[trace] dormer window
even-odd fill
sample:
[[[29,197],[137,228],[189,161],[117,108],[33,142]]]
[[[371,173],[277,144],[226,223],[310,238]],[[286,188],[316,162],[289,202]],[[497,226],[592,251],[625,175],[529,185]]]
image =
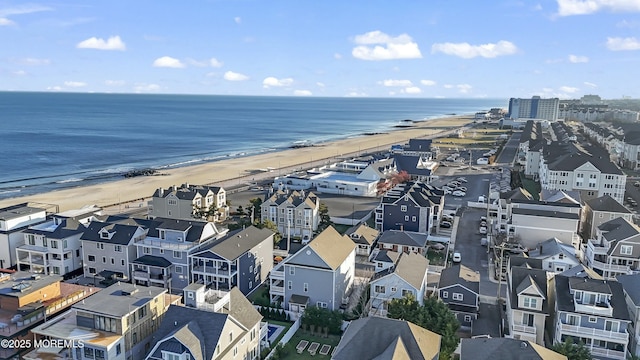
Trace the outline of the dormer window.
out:
[[[633,250],[633,246],[627,245],[621,245],[620,253],[623,255],[632,255]]]
[[[160,239],[165,239],[166,237],[165,230],[159,230],[159,235]]]
[[[537,309],[537,303],[538,299],[537,298],[529,297],[524,297],[523,306],[523,307],[533,309]]]
[[[559,259],[563,259],[564,258],[564,254],[562,253],[561,253],[558,255]]]
[[[103,239],[109,239],[109,232],[105,230],[100,233],[100,237]]]

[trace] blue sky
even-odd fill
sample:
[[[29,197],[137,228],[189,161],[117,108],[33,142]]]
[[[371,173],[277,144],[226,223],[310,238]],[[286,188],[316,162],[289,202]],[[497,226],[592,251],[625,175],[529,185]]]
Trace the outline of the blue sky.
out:
[[[399,97],[528,97],[536,94],[545,97],[577,98],[585,94],[598,94],[605,98],[640,97],[640,0],[564,0],[534,1],[418,0],[412,1],[276,0],[148,1],[112,0],[96,1],[66,0],[33,2],[0,0],[0,90],[204,94]]]

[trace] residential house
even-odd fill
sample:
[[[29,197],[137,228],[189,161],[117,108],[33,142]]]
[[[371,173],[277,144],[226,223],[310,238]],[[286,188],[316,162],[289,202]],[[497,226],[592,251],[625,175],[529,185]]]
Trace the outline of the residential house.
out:
[[[251,226],[247,228],[230,233],[204,247],[199,251],[188,255],[191,277],[191,282],[198,282],[214,289],[230,290],[236,286],[245,295],[251,292],[266,280],[273,266],[273,242],[274,232],[268,229],[261,229]]]
[[[204,293],[200,291],[184,306],[173,305],[169,307],[159,328],[153,338],[153,344],[145,360],[192,359],[212,360],[217,359],[237,359],[254,360],[260,358],[260,334],[262,323],[262,316],[243,295],[238,289],[235,288],[220,298],[215,298],[215,304],[205,303]]]
[[[377,272],[369,283],[370,289],[371,305],[370,314],[378,316],[386,316],[388,303],[394,299],[400,299],[407,296],[412,296],[420,305],[424,305],[424,300],[426,289],[428,268],[429,262],[424,256],[414,253],[406,253],[401,255],[396,264],[396,265],[384,271]]]
[[[31,332],[35,327],[43,323],[45,319],[54,317],[65,311],[73,304],[79,302],[96,291],[96,288],[89,287],[73,284],[62,283],[62,276],[52,274],[48,275],[19,271],[12,271],[2,270],[0,274],[0,340],[8,340],[12,341],[25,340],[21,345],[33,340]],[[1,346],[0,351],[0,359],[12,359],[30,350],[27,346]]]
[[[371,253],[380,234],[378,230],[370,227],[365,223],[361,223],[351,227],[344,233],[357,245],[356,251],[356,255],[359,255],[369,257]]]
[[[87,277],[99,276],[106,282],[118,280],[131,281],[132,262],[137,258],[137,249],[135,243],[147,236],[149,220],[144,220],[113,216],[107,216],[101,220],[97,219],[90,222],[80,238],[82,249],[83,275]]]
[[[622,164],[625,168],[631,169],[636,171],[640,170],[640,131],[631,131],[625,134],[623,149],[621,156],[621,160]]]
[[[170,289],[170,292],[179,292],[191,282],[192,275],[190,273],[189,256],[200,251],[226,234],[227,230],[219,231],[213,222],[159,218],[154,218],[149,224],[147,235],[135,243],[138,257],[133,261],[132,277],[136,284],[160,286]]]
[[[16,265],[16,248],[24,243],[24,238],[23,231],[30,226],[46,221],[46,209],[37,206],[31,206],[27,203],[23,203],[0,209],[0,269],[9,268]]]
[[[180,298],[168,295],[166,289],[155,287],[144,287],[122,282],[117,282],[76,304],[66,313],[49,321],[33,330],[35,334],[51,339],[65,341],[83,339],[83,346],[78,346],[72,349],[69,357],[79,360],[89,359],[120,360],[130,359],[135,360],[143,359],[146,352],[151,348],[152,336],[156,332],[165,313],[170,304],[178,302]]]
[[[260,218],[262,222],[268,220],[272,222],[276,225],[279,232],[284,237],[291,237],[299,239],[311,239],[317,230],[320,220],[319,210],[320,200],[313,192],[303,191],[277,191],[266,198],[260,208]]]
[[[520,340],[530,341],[540,345],[544,345],[544,338],[546,322],[550,314],[550,305],[551,301],[548,289],[548,282],[547,271],[523,266],[510,266],[507,282],[507,302],[506,307],[510,337]]]
[[[380,250],[375,251],[371,260],[375,264],[374,268],[374,272],[376,273],[387,270],[395,265],[400,257],[401,253],[399,253],[394,251]]]
[[[425,255],[428,235],[426,234],[395,230],[388,230],[383,232],[378,239],[378,249],[409,253],[411,252]]]
[[[430,182],[433,172],[438,168],[438,163],[421,156],[400,154],[394,154],[394,157],[399,173],[406,173],[412,181]]]
[[[563,243],[556,238],[551,238],[549,240],[539,243],[536,248],[530,250],[527,254],[528,258],[539,259],[542,261],[542,269],[552,273],[560,273],[576,266],[580,265],[580,261],[576,255],[576,251],[574,247]]]
[[[608,221],[618,218],[624,218],[630,222],[633,222],[633,213],[609,195],[606,195],[585,201],[582,220],[582,232],[586,239],[595,238],[598,226]]]
[[[480,302],[479,297],[480,274],[476,271],[474,271],[463,265],[454,265],[453,267],[442,269],[438,286],[438,296],[449,308],[456,316],[462,328],[468,329],[472,329],[473,322],[478,318],[479,306]]]
[[[618,275],[627,274],[640,270],[640,227],[629,221],[623,218],[616,218],[600,225],[596,230],[596,238],[588,240],[584,250],[584,262],[591,268],[601,275],[606,279],[615,279]]]
[[[640,356],[640,274],[623,275],[619,275],[616,279],[622,286],[626,303],[630,318],[629,328],[628,329],[630,336],[630,340],[628,349],[630,354],[637,356]]]
[[[307,306],[316,306],[333,310],[339,309],[346,301],[353,284],[355,267],[355,244],[346,236],[339,234],[334,228],[330,226],[294,254],[289,256],[273,268],[270,275],[270,299],[272,303],[280,303],[283,308],[301,314]]]
[[[340,341],[333,351],[331,360],[372,359],[401,359],[424,360],[435,360],[439,358],[441,336],[407,321],[378,317],[364,317],[350,322]]]
[[[404,155],[413,156],[417,156],[425,158],[427,160],[432,160],[435,155],[434,149],[432,147],[432,139],[423,139],[413,138],[409,139],[408,143],[402,146],[401,150],[398,152]]]
[[[521,340],[506,338],[476,338],[466,339],[461,339],[459,360],[567,360],[567,356],[555,352],[531,341]]]
[[[594,279],[587,277],[566,277],[558,274],[554,278],[555,286],[555,310],[553,344],[557,344],[571,338],[574,343],[581,342],[587,347],[595,358],[620,359],[626,359],[629,342],[629,335],[628,331],[630,320],[622,286],[619,282]]]
[[[206,212],[210,209],[216,209],[215,213],[208,218],[204,218],[204,220],[215,221],[223,220],[229,216],[229,208],[227,205],[226,192],[224,188],[215,186],[194,185],[186,183],[179,187],[173,186],[167,189],[160,188],[155,191],[148,205],[149,213],[148,217],[152,219],[157,217],[175,219],[190,220],[198,217],[196,212]]]
[[[387,230],[399,230],[427,234],[437,231],[439,226],[445,197],[443,191],[432,186],[419,182],[411,182],[400,184],[387,192],[383,197],[379,206],[375,211],[375,216],[376,228],[383,232]]]
[[[82,268],[81,244],[80,239],[87,225],[95,216],[100,214],[101,208],[93,206],[86,206],[77,210],[71,210],[55,214],[51,219],[43,223],[31,226],[23,231],[24,235],[24,245],[16,247],[17,269],[47,274],[65,275]]]

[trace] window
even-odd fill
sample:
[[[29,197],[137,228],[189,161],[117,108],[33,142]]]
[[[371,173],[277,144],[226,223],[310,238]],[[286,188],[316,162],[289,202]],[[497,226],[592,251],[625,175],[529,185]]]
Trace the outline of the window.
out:
[[[88,255],[88,261],[91,262],[95,262],[95,260],[96,260],[94,255]]]
[[[116,319],[97,315],[95,316],[94,317],[94,328],[98,330],[102,330],[111,332],[115,332],[117,331],[116,326]]]
[[[95,349],[95,360],[104,360],[105,358],[105,351],[100,349]]]
[[[42,239],[43,247],[48,247],[48,243],[46,238],[44,238]]]
[[[194,299],[194,293],[191,291],[187,293],[187,297],[190,299]]]
[[[121,259],[121,266],[125,266],[125,260],[123,259]]]
[[[463,299],[463,294],[459,293],[453,293],[453,297],[452,295],[453,300],[460,301],[464,300]]]
[[[382,262],[378,262],[377,265],[378,268],[382,268],[383,267],[383,263]]]
[[[252,273],[253,273],[253,266],[252,264],[249,268],[249,272]]]
[[[527,308],[531,308],[533,309],[537,308],[537,298],[525,297],[524,296],[523,307]]]
[[[464,318],[464,322],[471,322],[471,316],[469,315],[465,315]]]
[[[177,200],[173,199],[168,199],[168,205],[173,205],[173,206],[177,205]]]
[[[178,251],[173,251],[173,258],[180,259],[182,258],[182,252]]]
[[[402,212],[406,212],[407,210],[407,206],[405,205],[401,205],[401,210]]]
[[[589,322],[591,323],[595,323],[597,322],[597,318],[595,317],[589,317]]]
[[[178,274],[182,274],[183,272],[183,267],[181,266],[176,265],[175,268],[175,272]]]
[[[375,285],[374,290],[377,293],[386,293],[386,289],[385,286]]]
[[[404,217],[404,219],[405,221],[409,221],[409,216],[408,215]]]
[[[145,317],[147,313],[147,310],[145,306],[141,307],[140,307],[137,312],[138,315],[138,319],[141,319]]]
[[[328,308],[328,304],[326,302],[318,301],[317,303],[317,307],[320,308],[324,308],[324,309]]]
[[[288,290],[292,290],[292,281],[288,281],[287,288],[288,286]]]
[[[97,243],[96,246],[97,244],[97,249],[102,249],[103,251],[104,247],[104,244],[102,243]]]
[[[411,294],[412,295],[414,295],[414,292],[411,290],[407,289],[403,289],[402,292],[402,296],[405,297]],[[414,297],[415,299],[415,296]]]
[[[116,355],[120,355],[121,353],[121,344],[117,344],[116,347]]]
[[[94,268],[90,267],[88,270],[90,274],[95,274],[97,273],[96,268]]]
[[[295,275],[295,267],[291,266],[289,268],[289,275]]]
[[[28,234],[27,237],[29,245],[35,245],[35,236],[32,234]]]
[[[444,299],[448,298],[448,291],[442,291],[442,298]]]
[[[53,273],[56,275],[60,275],[60,267],[54,266],[53,269]]]
[[[390,289],[392,293],[393,293],[397,292],[397,288],[395,287],[391,287],[391,289]]]
[[[620,251],[622,255],[631,255],[633,250],[633,246],[627,245],[622,245]]]
[[[160,239],[165,239],[166,237],[166,235],[165,230],[159,230],[159,235]]]
[[[235,356],[236,358],[238,351],[237,345],[236,347],[234,347],[233,354],[234,358]]]
[[[416,222],[417,219],[416,216],[412,216],[411,220],[412,218],[412,222]]]
[[[78,248],[76,251],[76,257],[80,257],[80,251]]]
[[[115,252],[122,252],[122,246],[120,245],[115,245],[114,248]]]
[[[115,260],[112,256],[111,260],[111,264],[115,264]]]
[[[84,347],[84,357],[92,359],[94,356],[94,349],[89,347]]]
[[[308,292],[309,285],[307,284],[309,283],[304,283],[303,286],[303,290],[304,292]]]
[[[102,258],[102,262],[105,263],[106,263],[106,257],[103,256]]]

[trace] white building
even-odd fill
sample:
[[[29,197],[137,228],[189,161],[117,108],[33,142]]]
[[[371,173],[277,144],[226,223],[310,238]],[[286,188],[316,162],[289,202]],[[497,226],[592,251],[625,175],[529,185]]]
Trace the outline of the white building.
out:
[[[559,99],[555,98],[543,99],[538,96],[535,96],[530,99],[516,98],[511,98],[509,102],[509,117],[513,119],[523,118],[532,119],[545,119],[551,121],[555,121],[558,119],[559,103]]]
[[[46,210],[43,208],[32,206],[26,203],[23,203],[0,209],[0,268],[8,268],[16,265],[16,248],[24,243],[24,238],[23,231],[32,225],[46,221]]]

